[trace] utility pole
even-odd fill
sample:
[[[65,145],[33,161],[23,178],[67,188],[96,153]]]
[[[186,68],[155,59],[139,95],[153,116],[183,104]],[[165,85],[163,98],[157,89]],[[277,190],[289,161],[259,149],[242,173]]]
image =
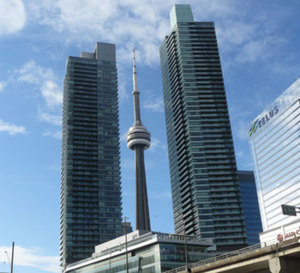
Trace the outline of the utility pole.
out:
[[[11,273],[13,273],[13,269],[14,257],[14,244],[16,243],[12,242],[12,251],[11,266]]]

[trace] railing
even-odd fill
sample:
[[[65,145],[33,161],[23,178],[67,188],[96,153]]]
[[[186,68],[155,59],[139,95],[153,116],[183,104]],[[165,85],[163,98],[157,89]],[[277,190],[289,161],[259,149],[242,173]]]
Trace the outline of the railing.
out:
[[[227,259],[227,258],[235,256],[253,251],[254,250],[259,249],[266,246],[266,244],[257,244],[250,246],[234,251],[228,253],[215,256],[198,262],[189,264],[189,267],[192,268],[204,265],[210,263],[215,262],[221,260]],[[186,270],[186,266],[182,266],[171,270],[163,272],[166,273],[173,273],[180,272]]]

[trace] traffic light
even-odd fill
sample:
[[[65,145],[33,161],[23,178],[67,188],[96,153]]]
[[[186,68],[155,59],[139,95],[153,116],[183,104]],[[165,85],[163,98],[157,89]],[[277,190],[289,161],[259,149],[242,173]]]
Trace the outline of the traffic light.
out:
[[[297,215],[296,208],[295,206],[285,205],[282,204],[281,206],[282,208],[282,212],[284,215],[295,216]]]

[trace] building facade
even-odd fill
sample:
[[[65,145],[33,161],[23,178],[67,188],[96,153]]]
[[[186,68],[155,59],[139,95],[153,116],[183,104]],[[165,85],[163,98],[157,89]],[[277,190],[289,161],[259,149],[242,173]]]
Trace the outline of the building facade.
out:
[[[262,226],[259,209],[257,193],[256,188],[254,175],[253,171],[238,171],[238,175],[241,194],[243,209],[244,210],[245,222],[247,237],[248,245],[252,245],[260,243],[259,237],[259,233],[262,232]]]
[[[252,121],[249,131],[250,144],[254,161],[254,168],[260,211],[264,232],[284,226],[288,229],[288,224],[295,221],[296,217],[283,215],[281,208],[282,204],[300,207],[300,133],[300,79],[297,79],[293,84],[258,116]]]
[[[237,174],[237,170],[224,84],[214,25],[212,22],[195,22],[189,5],[175,5],[170,14],[171,24],[171,34],[166,36],[160,48],[163,89],[167,134],[174,221],[176,233],[184,233],[214,240],[219,252],[230,251],[247,245],[243,211]]]
[[[66,269],[66,273],[89,273],[93,272],[102,273],[138,272],[143,273],[159,273],[182,266],[186,265],[186,255],[188,258],[188,264],[209,258],[211,254],[207,253],[207,248],[213,244],[206,241],[200,241],[196,238],[191,236],[186,236],[186,241],[182,235],[167,234],[136,230],[136,231],[101,245],[95,247],[95,252],[91,257],[76,263],[68,265]],[[128,265],[128,272],[126,269]]]
[[[120,162],[119,139],[118,96],[117,75],[115,51],[115,44],[97,43],[94,53],[82,52],[80,57],[68,57],[64,85],[63,112],[62,166],[61,187],[61,207],[60,250],[61,264],[64,270],[66,265],[88,257],[93,253],[95,245],[108,241],[123,234],[121,220],[122,216],[121,205]]]

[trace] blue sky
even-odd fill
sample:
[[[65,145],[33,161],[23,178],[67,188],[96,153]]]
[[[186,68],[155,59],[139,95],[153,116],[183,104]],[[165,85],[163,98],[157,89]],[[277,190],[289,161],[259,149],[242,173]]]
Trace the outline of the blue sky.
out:
[[[191,4],[195,19],[199,21],[215,21],[237,159],[239,169],[252,170],[252,161],[247,136],[248,125],[254,118],[299,76],[300,56],[299,52],[300,4],[299,0],[253,0],[249,1],[231,0],[192,0],[188,1],[130,0],[0,0],[0,184],[0,271],[10,271],[6,251],[10,252],[11,241],[16,241],[15,272],[33,273],[58,272],[60,176],[62,94],[63,81],[67,56],[79,56],[81,51],[93,51],[96,41],[116,43],[119,87],[122,180],[123,194],[123,213],[135,225],[134,181],[133,154],[126,146],[125,135],[133,121],[131,61],[132,47],[136,48],[139,89],[141,93],[142,121],[152,134],[152,146],[145,154],[152,230],[173,233],[173,227],[167,149],[159,60],[159,46],[164,36],[170,32],[168,15],[171,8],[175,3]]]

